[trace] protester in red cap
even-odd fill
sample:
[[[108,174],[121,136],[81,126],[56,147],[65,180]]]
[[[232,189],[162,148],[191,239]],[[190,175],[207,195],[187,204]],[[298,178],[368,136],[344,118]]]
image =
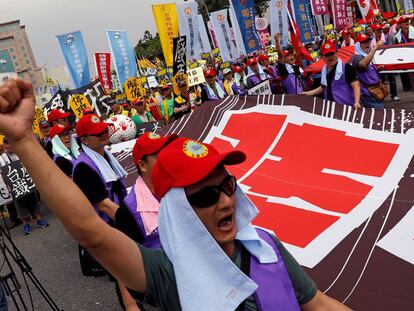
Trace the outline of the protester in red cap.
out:
[[[367,36],[373,38],[374,34],[373,29],[371,26],[372,25],[368,25],[366,26],[364,31]]]
[[[141,98],[140,99],[136,99],[134,102],[134,108],[136,112],[134,116],[131,117],[133,121],[137,127],[137,135],[136,133],[137,137],[140,133],[139,125],[145,123],[150,123],[155,121],[151,113],[151,112],[146,110],[146,105],[145,101]]]
[[[307,87],[303,69],[298,65],[296,63],[296,59],[295,50],[292,48],[287,50],[283,50],[280,42],[281,38],[279,33],[276,33],[274,36],[279,57],[278,71],[282,79],[282,85],[284,89],[284,93],[289,94],[301,94]]]
[[[152,182],[152,170],[156,162],[159,152],[170,143],[178,137],[175,134],[164,137],[152,132],[146,132],[136,140],[132,153],[134,164],[138,171],[138,177],[132,189],[121,203],[115,214],[115,227],[123,232],[135,241],[149,248],[161,248],[158,232],[158,218],[159,202],[154,195],[154,190]]]
[[[156,98],[152,95],[149,93],[147,93],[142,96],[142,100],[145,104],[147,108],[151,114],[155,121],[163,121],[163,118],[162,113],[160,107],[157,102]],[[161,102],[162,104],[162,99]]]
[[[354,46],[355,44],[354,40],[351,36],[351,32],[347,29],[345,29],[341,31],[341,35],[343,39],[341,46],[342,47]]]
[[[266,54],[260,54],[258,58],[260,66],[262,67],[264,72],[265,72],[270,83],[272,93],[275,94],[279,94],[283,93],[284,89],[280,87],[281,85],[281,78],[276,67],[272,66],[269,61],[269,56]]]
[[[398,25],[400,29],[399,30],[395,36],[395,44],[402,44],[414,42],[414,27],[410,25],[410,19],[404,16],[401,16],[398,20]],[[406,92],[410,87],[409,83],[407,82],[409,81],[411,85],[411,89],[412,89],[414,93],[414,73],[410,73],[406,74],[401,74],[401,79],[403,83],[403,87]]]
[[[352,106],[357,109],[361,108],[360,99],[361,89],[356,72],[352,65],[343,63],[341,59],[338,57],[335,42],[328,40],[321,47],[320,51],[323,59],[326,64],[321,73],[321,86],[311,91],[303,92],[304,95],[313,96],[317,96],[323,93],[325,100],[333,101],[339,104],[343,104]]]
[[[120,99],[116,100],[111,98],[108,102],[112,111],[112,113],[110,113],[108,117],[110,118],[116,115],[123,115],[128,116],[129,112],[123,108],[122,104],[124,104],[126,100],[127,99]]]
[[[384,100],[387,95],[383,90],[387,88],[382,82],[375,66],[372,61],[378,48],[384,44],[383,40],[378,41],[374,48],[371,48],[371,38],[361,32],[356,38],[355,55],[353,58],[353,65],[357,72],[361,87],[361,103],[363,107],[372,108],[384,108]]]
[[[238,65],[234,65],[232,68],[232,69],[234,73],[234,78],[237,85],[247,92],[248,88],[246,82],[247,79],[245,75],[245,71],[244,71],[242,66]]]
[[[50,126],[54,126],[56,124],[61,124],[65,126],[70,124],[68,120],[68,119],[71,114],[70,112],[64,112],[58,109],[54,109],[50,111],[48,115],[48,121],[50,125]]]
[[[92,109],[88,107],[86,108],[82,111],[82,115],[84,116],[85,115],[91,114],[95,114],[93,110],[94,109]]]
[[[267,76],[263,69],[258,63],[258,59],[254,57],[253,58],[249,58],[247,61],[247,85],[249,89],[259,84],[267,79]]]
[[[70,234],[90,251],[92,255],[131,291],[136,298],[151,303],[160,310],[232,310],[249,305],[254,309],[267,306],[266,310],[272,310],[276,307],[288,310],[351,310],[320,292],[312,281],[274,235],[252,226],[251,221],[259,212],[236,183],[236,179],[225,169],[224,165],[237,165],[245,160],[244,152],[238,151],[219,153],[213,146],[187,139],[176,139],[159,153],[152,175],[155,194],[162,197],[159,213],[159,234],[163,249],[150,250],[136,243],[124,234],[106,224],[96,214],[87,198],[56,166],[45,154],[31,131],[35,102],[31,82],[12,80],[0,88],[0,110],[9,112],[0,114],[0,129],[11,141],[13,146],[36,183],[50,208],[60,219]]]
[[[50,139],[50,130],[51,128],[49,122],[45,120],[44,120],[39,123],[39,127],[42,138],[41,138],[40,142],[43,147],[45,147],[47,143]]]
[[[68,176],[72,177],[73,163],[79,156],[79,147],[76,141],[71,134],[72,127],[70,125],[66,126],[61,124],[57,124],[51,128],[50,133],[50,137],[52,144],[53,158],[58,167]]]
[[[374,35],[371,42],[371,48],[375,48],[376,47],[378,42],[381,41],[385,42],[384,43],[388,40],[383,32],[383,26],[379,24],[373,24],[372,27],[374,31]]]
[[[217,76],[215,70],[211,68],[208,68],[204,73],[204,74],[206,81],[205,86],[202,90],[201,93],[201,97],[202,103],[209,101],[212,101],[222,99],[228,95],[225,90],[224,86],[222,82],[217,80]]]
[[[179,92],[178,96],[175,97],[174,106],[174,119],[177,120],[179,119],[186,114],[190,113],[191,111],[191,107],[192,101],[190,95],[188,86],[186,81],[183,80],[178,83]]]
[[[163,101],[161,105],[161,110],[165,123],[167,124],[172,121],[173,121],[174,105],[175,99],[174,101],[174,96],[172,92],[171,85],[166,85],[162,87],[163,97]]]

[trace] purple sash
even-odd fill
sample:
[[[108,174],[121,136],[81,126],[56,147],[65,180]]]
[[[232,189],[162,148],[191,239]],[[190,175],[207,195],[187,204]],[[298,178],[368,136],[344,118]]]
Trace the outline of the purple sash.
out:
[[[259,285],[254,295],[257,306],[260,311],[274,310],[283,311],[300,311],[300,307],[289,275],[282,257],[274,240],[270,234],[263,230],[255,228],[261,238],[272,246],[277,255],[278,259],[277,263],[266,264],[262,264],[253,256],[250,257],[250,277]]]

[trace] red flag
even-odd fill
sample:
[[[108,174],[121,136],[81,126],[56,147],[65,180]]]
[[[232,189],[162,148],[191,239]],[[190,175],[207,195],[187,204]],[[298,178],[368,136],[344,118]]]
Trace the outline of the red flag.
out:
[[[375,0],[357,0],[357,2],[364,20],[366,21],[369,20],[373,19],[379,12],[379,10]]]
[[[110,68],[110,53],[95,53],[95,59],[97,72],[102,86],[105,91],[108,92],[113,89],[112,88],[112,82]]]

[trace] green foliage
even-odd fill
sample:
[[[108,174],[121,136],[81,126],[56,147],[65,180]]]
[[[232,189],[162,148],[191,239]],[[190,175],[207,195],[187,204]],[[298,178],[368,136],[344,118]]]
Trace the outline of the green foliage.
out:
[[[135,47],[135,54],[137,55],[138,59],[142,58],[146,58],[150,60],[156,59],[154,58],[157,57],[162,60],[163,56],[161,44],[158,32],[154,37],[147,29],[144,34],[143,38],[139,40],[137,45]]]

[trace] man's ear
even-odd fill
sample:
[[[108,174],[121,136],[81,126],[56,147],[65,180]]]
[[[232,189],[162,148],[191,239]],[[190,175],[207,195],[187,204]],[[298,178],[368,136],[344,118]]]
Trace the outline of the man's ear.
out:
[[[147,169],[146,162],[142,160],[139,160],[138,163],[138,167],[141,172],[147,172]]]

